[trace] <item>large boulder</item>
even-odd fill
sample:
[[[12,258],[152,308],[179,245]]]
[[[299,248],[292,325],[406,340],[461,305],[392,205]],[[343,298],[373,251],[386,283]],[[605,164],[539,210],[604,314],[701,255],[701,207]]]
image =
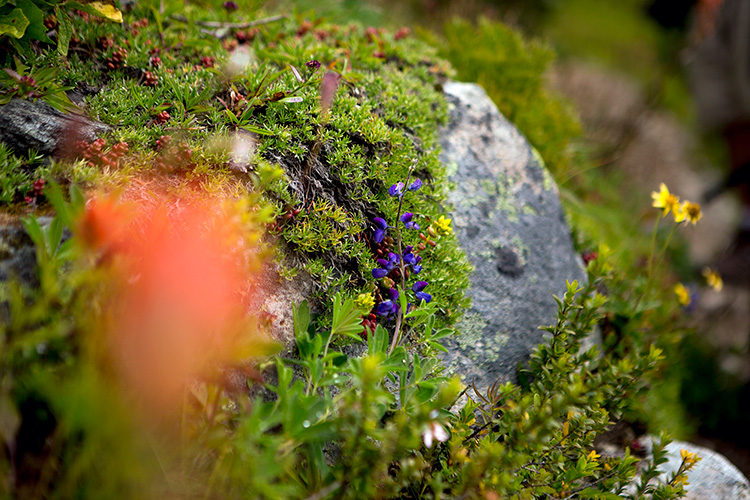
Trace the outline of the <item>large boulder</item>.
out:
[[[443,86],[451,107],[450,123],[441,130],[442,159],[447,166],[450,179],[455,185],[450,194],[453,224],[461,246],[474,266],[469,293],[473,305],[458,326],[459,336],[447,340],[444,345],[449,349],[443,360],[450,372],[461,375],[465,382],[483,390],[497,381],[514,381],[517,367],[544,338],[539,326],[552,324],[558,310],[553,295],[563,296],[567,280],[585,280],[585,274],[574,248],[560,202],[556,185],[534,150],[514,126],[504,118],[482,88],[475,84],[450,82]]]

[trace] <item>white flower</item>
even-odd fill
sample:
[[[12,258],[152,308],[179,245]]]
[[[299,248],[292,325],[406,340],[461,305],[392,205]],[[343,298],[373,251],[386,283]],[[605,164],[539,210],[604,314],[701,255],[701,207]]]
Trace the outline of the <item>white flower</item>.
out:
[[[423,440],[426,447],[431,448],[434,439],[439,442],[444,442],[448,440],[449,436],[446,430],[438,423],[433,421],[429,423],[426,429],[423,434]]]

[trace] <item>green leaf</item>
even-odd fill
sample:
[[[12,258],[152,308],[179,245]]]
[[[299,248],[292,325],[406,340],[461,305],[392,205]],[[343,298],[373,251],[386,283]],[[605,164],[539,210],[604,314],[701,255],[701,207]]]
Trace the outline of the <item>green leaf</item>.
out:
[[[69,46],[73,31],[73,27],[72,22],[67,12],[64,11],[56,6],[55,11],[58,23],[57,27],[58,37],[57,53],[63,57],[67,57]]]
[[[377,353],[385,353],[388,347],[388,332],[381,325],[377,325],[375,330],[373,334],[368,336],[368,353],[371,357]]]
[[[44,233],[35,216],[31,215],[22,221],[27,233],[37,247],[37,248],[44,247]]]
[[[84,210],[85,206],[85,197],[83,193],[79,187],[72,183],[69,187],[70,205],[75,213],[80,213]]]
[[[73,227],[73,215],[70,210],[68,204],[65,200],[62,190],[56,182],[51,180],[47,182],[45,189],[45,195],[47,199],[55,209],[57,216],[66,227]]]
[[[29,24],[29,20],[24,14],[23,10],[16,8],[8,12],[0,12],[0,36],[7,35],[17,39],[23,37]]]
[[[246,124],[239,127],[247,131],[258,134],[259,135],[269,136],[273,135],[273,133],[262,128],[247,124]]]
[[[74,112],[81,114],[82,110],[70,100],[64,92],[60,91],[43,95],[43,100],[58,110],[64,113]]]
[[[398,346],[394,351],[387,359],[380,363],[381,367],[388,371],[397,372],[405,372],[409,370],[407,359],[408,358],[406,350],[402,346]]]
[[[331,330],[331,335],[345,335],[360,341],[359,335],[363,328],[362,325],[361,311],[356,307],[352,298],[347,299],[341,304],[341,295],[339,291],[334,297],[333,318]]]
[[[63,225],[61,219],[58,217],[54,217],[51,223],[49,228],[48,239],[48,251],[51,256],[56,254],[62,238],[63,230]]]
[[[307,332],[310,324],[310,309],[307,300],[303,300],[297,307],[293,307],[293,316],[295,337],[299,338],[302,334]]]
[[[44,14],[41,9],[34,4],[31,0],[17,0],[16,5],[23,10],[24,15],[28,19],[29,23],[24,36],[47,43],[52,43],[52,40],[46,35],[46,28],[44,24]]]

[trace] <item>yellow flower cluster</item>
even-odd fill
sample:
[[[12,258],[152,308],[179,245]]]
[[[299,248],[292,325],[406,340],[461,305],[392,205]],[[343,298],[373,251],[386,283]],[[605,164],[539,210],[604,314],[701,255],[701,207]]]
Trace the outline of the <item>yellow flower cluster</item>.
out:
[[[374,307],[375,301],[372,295],[367,293],[359,294],[355,300],[355,304],[362,309],[369,311]]]
[[[450,234],[453,231],[451,226],[452,220],[444,217],[442,214],[438,219],[431,224],[428,229],[428,233],[432,236],[438,236]]]
[[[695,453],[689,451],[685,449],[681,449],[680,452],[683,464],[684,469],[687,470],[691,469],[696,463],[702,459]]]
[[[708,267],[703,269],[702,274],[706,280],[707,284],[716,291],[721,291],[723,288],[723,281],[720,275],[714,270]]]
[[[652,206],[662,210],[662,217],[666,217],[670,212],[674,215],[675,222],[679,223],[686,221],[695,224],[702,218],[702,214],[700,205],[686,200],[681,203],[679,197],[671,193],[665,184],[661,183],[659,192],[652,192],[651,196],[653,200]]]
[[[689,291],[682,283],[677,283],[673,289],[678,298],[678,302],[683,306],[687,306],[691,304],[691,299]]]

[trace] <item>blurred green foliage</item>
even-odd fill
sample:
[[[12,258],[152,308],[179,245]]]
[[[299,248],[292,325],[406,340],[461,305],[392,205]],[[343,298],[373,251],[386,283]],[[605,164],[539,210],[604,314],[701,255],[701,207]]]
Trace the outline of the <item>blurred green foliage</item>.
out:
[[[571,168],[571,141],[581,134],[580,126],[570,106],[559,97],[552,94],[545,86],[545,73],[554,57],[553,50],[539,42],[526,40],[516,31],[500,23],[482,17],[476,25],[458,18],[443,26],[443,38],[426,36],[441,49],[440,53],[450,61],[459,80],[477,82],[483,87],[504,115],[517,126],[539,152],[554,175],[561,175]]]

